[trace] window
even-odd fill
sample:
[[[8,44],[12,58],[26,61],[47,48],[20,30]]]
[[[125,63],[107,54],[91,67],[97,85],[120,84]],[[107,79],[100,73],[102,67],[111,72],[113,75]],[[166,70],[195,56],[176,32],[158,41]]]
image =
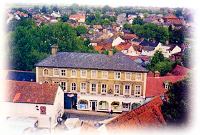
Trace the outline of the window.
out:
[[[71,77],[76,77],[77,75],[77,73],[75,69],[72,69],[71,72]]]
[[[58,81],[54,81],[55,84],[59,84],[59,82]]]
[[[66,76],[66,71],[67,70],[63,69],[61,71],[61,76]]]
[[[91,70],[91,78],[95,78],[93,79],[97,78],[97,71],[95,70]]]
[[[106,84],[102,84],[101,88],[101,92],[104,93],[106,93]]]
[[[66,90],[66,82],[61,82],[61,88],[64,90]]]
[[[136,80],[142,80],[142,74],[140,73],[136,73]]]
[[[164,83],[165,89],[168,90],[169,88],[169,83]]]
[[[115,79],[120,79],[121,77],[121,72],[115,72]]]
[[[86,92],[86,83],[81,83],[81,89],[80,87],[81,91],[82,92]]]
[[[48,81],[44,81],[44,83],[50,83]]]
[[[53,75],[55,76],[59,76],[59,69],[58,68],[54,68],[53,71]]]
[[[115,94],[119,94],[120,92],[120,85],[116,84],[114,86],[114,90]]]
[[[127,80],[131,80],[131,73],[130,72],[126,72],[125,75],[125,79]]]
[[[102,71],[102,77],[103,79],[107,79],[108,77],[108,72],[106,71]]]
[[[86,78],[87,76],[87,71],[85,70],[81,70],[81,76],[82,78]]]
[[[141,96],[141,86],[140,85],[136,85],[135,88],[135,96],[137,97]]]
[[[130,85],[126,84],[124,88],[124,93],[125,95],[129,95],[130,93]]]
[[[43,75],[46,76],[48,76],[48,69],[44,69],[43,71]]]
[[[94,92],[94,94],[97,90],[97,84],[93,83],[91,85],[91,92]]]
[[[76,91],[76,83],[72,83],[71,85],[71,89],[72,91]]]

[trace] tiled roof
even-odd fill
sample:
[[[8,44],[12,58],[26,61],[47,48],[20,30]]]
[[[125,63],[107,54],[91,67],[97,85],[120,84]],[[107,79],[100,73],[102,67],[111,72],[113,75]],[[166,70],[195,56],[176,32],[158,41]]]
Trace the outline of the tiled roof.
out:
[[[131,111],[124,114],[122,114],[118,116],[106,124],[107,130],[113,132],[123,131],[132,130],[135,128],[139,128],[142,127],[142,128],[151,126],[154,127],[163,127],[166,123],[161,112],[161,110],[160,108],[163,103],[161,98],[160,97],[156,97],[152,99],[152,100],[145,104]]]
[[[122,36],[122,39],[126,40],[130,40],[136,38],[138,38],[138,36],[134,34],[124,34],[124,36]]]
[[[133,60],[139,59],[138,58],[143,60],[144,61],[149,61],[150,57],[148,56],[143,56],[139,55],[141,56],[128,56]]]
[[[165,16],[162,18],[171,19],[178,19],[175,15],[171,14],[169,14]]]
[[[174,75],[179,76],[186,76],[190,70],[191,69],[178,65],[176,65],[176,67],[170,72]]]
[[[59,52],[54,56],[52,55],[47,58],[36,64],[37,67],[49,67],[68,68],[79,68],[88,69],[107,70],[111,70],[126,71],[130,71],[147,72],[147,69],[144,68],[139,65],[138,65],[125,55],[122,53],[116,53],[112,56],[102,54],[88,53],[67,52]]]
[[[126,43],[122,43],[114,47],[119,51],[126,50],[127,50],[133,45],[130,43],[124,42]]]
[[[6,95],[5,100],[5,101],[9,102],[18,103],[25,103],[42,104],[54,104],[54,100],[57,92],[58,87],[59,86],[55,84],[51,84],[45,83],[41,84],[34,82],[15,81],[6,81],[7,87]]]
[[[153,77],[150,75],[151,76],[147,76],[146,88],[146,92],[145,96],[147,97],[151,97],[163,95],[165,92],[166,91],[164,87],[164,82],[168,81],[169,82],[174,83],[180,80],[184,79],[184,76],[167,76],[157,77]]]
[[[34,82],[36,81],[36,74],[33,72],[24,71],[12,70],[8,70],[8,73],[6,79],[9,80],[23,81],[27,81]]]

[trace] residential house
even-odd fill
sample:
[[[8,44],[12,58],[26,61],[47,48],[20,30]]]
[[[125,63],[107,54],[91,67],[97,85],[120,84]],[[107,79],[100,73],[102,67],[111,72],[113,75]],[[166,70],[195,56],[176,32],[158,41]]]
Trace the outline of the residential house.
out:
[[[64,111],[64,95],[63,91],[57,84],[39,83],[34,82],[16,81],[5,81],[5,83],[7,87],[5,91],[6,95],[6,96],[1,103],[0,101],[1,106],[5,106],[9,109],[4,108],[3,116],[8,117],[6,118],[19,117],[31,118],[35,119],[35,125],[32,125],[41,128],[48,128],[52,129],[58,124],[57,119],[63,115]]]
[[[120,134],[118,133],[128,134],[133,132],[133,130],[140,128],[141,130],[141,128],[156,127],[162,127],[166,126],[166,123],[163,116],[162,112],[161,107],[163,103],[162,99],[158,96],[157,96],[150,101],[129,112],[122,114],[114,118],[110,121],[107,122],[101,129],[106,131],[109,133],[115,133]]]
[[[137,50],[137,47],[134,47],[131,43],[125,42],[126,43],[122,43],[114,47],[117,49],[117,50],[122,52],[123,54],[133,56],[137,56],[141,53]]]
[[[146,95],[145,95],[147,99],[150,98],[152,98],[156,96],[160,96],[164,97],[166,92],[167,92],[170,87],[171,84],[181,80],[185,78],[187,76],[181,76],[183,75],[179,76],[174,75],[166,76],[161,76],[160,77],[159,72],[155,72],[157,73],[153,73],[153,76],[148,74],[147,76],[146,91]]]
[[[190,69],[179,65],[176,65],[176,66],[170,73],[174,74],[172,75],[181,76],[187,76],[190,71]]]
[[[113,38],[112,45],[113,47],[119,45],[121,43],[126,42],[119,36],[115,38]]]
[[[164,57],[169,58],[171,54],[170,53],[170,46],[168,46],[164,45],[160,43],[155,47],[154,51],[156,52],[157,51],[161,51],[164,56]],[[178,50],[173,50],[176,51]]]
[[[40,62],[36,64],[36,81],[42,83],[44,82],[60,84],[62,88],[65,92],[65,101],[66,105],[65,107],[69,109],[76,106],[78,110],[108,111],[110,107],[115,112],[130,111],[132,103],[140,103],[145,99],[146,83],[147,70],[134,62],[125,55],[121,53],[114,53],[116,54],[109,53],[109,55],[99,54],[86,53],[66,52],[62,52],[56,53],[57,48],[52,47],[52,55],[48,57]],[[73,102],[70,100],[66,100],[70,98],[74,98]]]
[[[170,55],[170,56],[177,53],[181,52],[183,50],[177,45],[170,45],[169,51]]]
[[[81,23],[84,23],[86,18],[85,14],[79,13],[75,14],[73,14],[69,16],[69,17],[70,20],[74,20]]]
[[[172,25],[178,26],[183,25],[183,20],[181,20],[181,19],[177,17],[173,14],[171,14],[171,13],[167,15],[163,17],[163,18],[165,25],[169,25],[167,26]]]

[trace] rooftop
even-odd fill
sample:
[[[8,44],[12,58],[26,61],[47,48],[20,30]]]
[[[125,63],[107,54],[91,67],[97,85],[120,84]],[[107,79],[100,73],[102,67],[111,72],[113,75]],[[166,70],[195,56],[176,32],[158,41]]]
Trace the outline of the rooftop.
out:
[[[126,71],[147,72],[148,70],[144,68],[137,64],[128,57],[122,53],[120,52],[116,53],[112,56],[107,55],[103,54],[89,53],[68,52],[60,52],[53,56],[53,54],[40,62],[36,64],[36,67],[48,67],[67,68],[78,68],[87,69],[106,70],[125,71]]]
[[[41,104],[54,104],[54,99],[55,99],[58,87],[59,86],[55,84],[51,84],[45,83],[41,84],[34,82],[16,81],[6,81],[7,85],[7,92],[5,100],[7,102],[20,103],[24,103]]]

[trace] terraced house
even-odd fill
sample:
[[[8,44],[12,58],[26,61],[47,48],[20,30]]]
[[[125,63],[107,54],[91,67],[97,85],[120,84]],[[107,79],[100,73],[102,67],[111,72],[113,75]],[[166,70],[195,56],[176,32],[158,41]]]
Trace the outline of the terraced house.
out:
[[[111,108],[115,112],[129,111],[133,103],[139,103],[143,102],[145,98],[146,86],[147,70],[134,62],[128,57],[121,53],[117,53],[113,55],[110,51],[109,55],[89,53],[65,52],[57,52],[57,48],[55,45],[52,49],[52,55],[47,58],[36,64],[36,81],[42,83],[55,83],[60,84],[62,88],[65,92],[65,108],[69,109],[74,108],[81,110],[107,111]]]

